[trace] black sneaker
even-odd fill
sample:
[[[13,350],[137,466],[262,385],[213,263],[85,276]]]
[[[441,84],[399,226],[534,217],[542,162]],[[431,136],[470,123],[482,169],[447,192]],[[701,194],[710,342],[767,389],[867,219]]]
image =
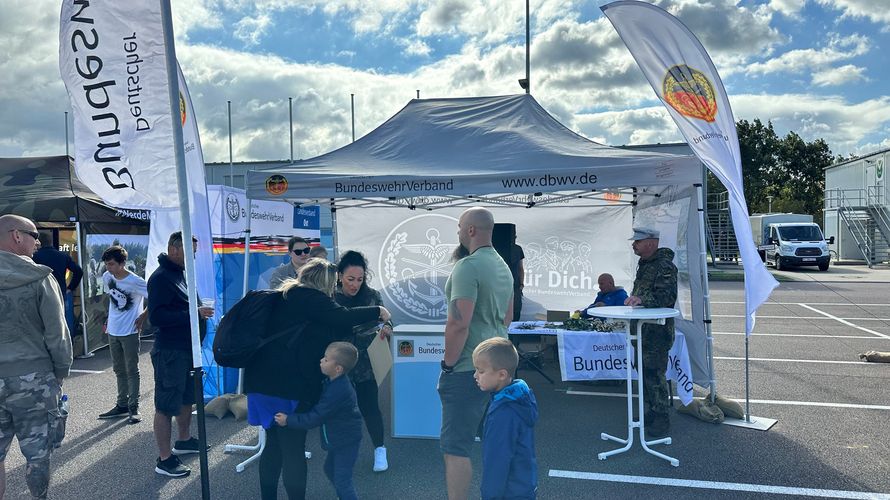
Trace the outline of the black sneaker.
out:
[[[185,477],[190,474],[190,469],[182,464],[179,458],[175,455],[171,455],[168,459],[162,461],[158,456],[155,471],[155,472],[161,475],[176,478]]]
[[[175,441],[172,451],[173,455],[197,454],[200,450],[199,442],[197,438],[191,437],[190,439],[183,441]],[[209,446],[206,448],[209,449]]]
[[[99,415],[97,419],[109,419],[120,418],[129,416],[129,412],[128,408],[116,405],[115,407],[108,411]]]
[[[131,407],[128,411],[129,418],[127,424],[135,424],[141,422],[142,418],[138,411],[138,407]]]

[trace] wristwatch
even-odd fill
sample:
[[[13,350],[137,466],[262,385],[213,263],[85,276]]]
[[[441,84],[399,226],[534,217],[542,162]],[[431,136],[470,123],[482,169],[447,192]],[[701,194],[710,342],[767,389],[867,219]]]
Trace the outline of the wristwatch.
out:
[[[454,370],[454,366],[449,366],[443,358],[440,363],[441,369],[444,373],[449,374],[453,372]]]

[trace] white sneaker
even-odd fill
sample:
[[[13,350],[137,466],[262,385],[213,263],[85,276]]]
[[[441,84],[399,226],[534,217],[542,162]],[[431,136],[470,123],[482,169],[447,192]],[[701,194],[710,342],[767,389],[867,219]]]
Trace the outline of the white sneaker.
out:
[[[373,472],[379,472],[386,471],[388,468],[388,464],[386,452],[386,448],[382,446],[375,448],[374,455],[374,461]]]

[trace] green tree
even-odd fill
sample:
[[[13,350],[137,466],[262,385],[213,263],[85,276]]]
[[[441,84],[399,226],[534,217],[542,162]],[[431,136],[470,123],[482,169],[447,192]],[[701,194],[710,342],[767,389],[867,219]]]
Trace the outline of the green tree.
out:
[[[821,222],[824,192],[824,169],[841,159],[833,156],[827,143],[822,138],[807,142],[793,131],[782,138],[778,137],[771,122],[764,124],[757,118],[752,121],[740,120],[737,124],[745,195],[750,213],[767,213],[771,207],[773,212],[793,212],[813,215],[815,221]],[[708,184],[709,193],[723,192],[725,188],[710,174]]]

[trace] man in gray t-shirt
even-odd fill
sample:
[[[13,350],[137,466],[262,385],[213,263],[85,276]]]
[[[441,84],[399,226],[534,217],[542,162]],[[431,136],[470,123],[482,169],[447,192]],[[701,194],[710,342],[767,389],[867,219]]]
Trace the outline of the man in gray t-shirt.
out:
[[[462,214],[459,221],[459,241],[470,253],[457,262],[446,284],[446,296],[449,306],[445,334],[445,352],[437,389],[442,403],[442,428],[440,438],[440,447],[444,455],[448,500],[466,500],[472,475],[472,466],[469,455],[489,395],[478,388],[473,375],[472,352],[479,343],[491,337],[507,337],[506,328],[512,318],[513,298],[513,278],[508,266],[492,247],[493,215],[484,208],[470,208]]]

